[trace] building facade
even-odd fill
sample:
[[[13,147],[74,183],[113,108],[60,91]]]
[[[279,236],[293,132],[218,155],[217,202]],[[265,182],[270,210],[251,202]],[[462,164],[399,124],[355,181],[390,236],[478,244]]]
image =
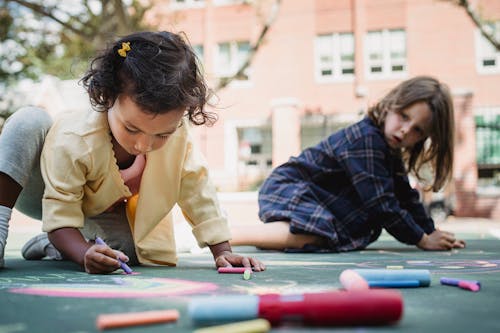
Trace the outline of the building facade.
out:
[[[149,22],[165,30],[184,32],[198,54],[209,83],[213,87],[235,74],[251,53],[267,23],[269,28],[252,59],[250,66],[224,88],[217,91],[216,108],[220,120],[212,127],[196,128],[194,132],[210,165],[214,179],[220,190],[246,190],[256,188],[271,169],[340,128],[360,119],[369,107],[402,80],[418,75],[432,75],[447,83],[453,93],[456,121],[456,156],[452,182],[443,195],[453,202],[454,214],[461,216],[500,216],[500,54],[482,35],[464,9],[451,1],[433,0],[208,0],[156,1],[148,17]],[[469,1],[481,17],[487,20],[500,41],[500,0]]]

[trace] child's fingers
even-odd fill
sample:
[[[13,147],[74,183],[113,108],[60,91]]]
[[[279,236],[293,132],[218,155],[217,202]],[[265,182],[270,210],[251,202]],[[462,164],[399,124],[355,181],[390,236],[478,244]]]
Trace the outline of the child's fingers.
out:
[[[465,241],[461,240],[456,240],[453,244],[453,248],[465,248],[466,244]]]
[[[228,262],[224,256],[220,256],[215,259],[216,267],[232,267],[232,265]]]
[[[264,271],[266,268],[264,264],[258,260],[252,257],[249,258],[251,264],[254,269],[254,271]]]
[[[115,254],[116,258],[117,258],[123,262],[127,262],[129,261],[129,257],[122,252],[118,250],[113,250]]]
[[[116,258],[115,251],[104,245],[97,245],[90,248],[86,253],[84,259],[85,266],[85,270],[89,273],[104,273],[111,272],[115,270],[121,266]]]
[[[237,261],[240,261],[240,263],[239,263],[241,266],[251,268],[252,266],[252,265],[248,257],[240,257],[241,259]]]
[[[105,265],[98,262],[88,261],[87,263],[86,261],[85,269],[87,273],[92,274],[100,274],[109,273],[114,271],[118,268],[111,266]]]

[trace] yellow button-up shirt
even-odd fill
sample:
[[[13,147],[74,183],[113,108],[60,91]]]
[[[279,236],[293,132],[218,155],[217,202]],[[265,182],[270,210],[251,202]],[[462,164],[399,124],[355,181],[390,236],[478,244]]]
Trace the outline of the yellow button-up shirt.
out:
[[[200,247],[221,243],[230,239],[229,227],[219,205],[215,188],[209,178],[206,162],[194,145],[188,131],[188,125],[185,121],[182,126],[171,136],[162,148],[147,154],[147,161],[141,182],[134,221],[129,220],[139,261],[145,263],[175,265],[177,260],[171,209],[178,204],[187,220],[193,228],[193,233]],[[86,113],[78,112],[63,114],[52,126],[46,138],[41,158],[41,168],[45,186],[43,201],[43,230],[47,232],[64,227],[83,228],[85,216],[94,216],[103,212],[120,198],[128,197],[132,194],[122,180],[112,146],[110,130],[105,112],[90,111]]]

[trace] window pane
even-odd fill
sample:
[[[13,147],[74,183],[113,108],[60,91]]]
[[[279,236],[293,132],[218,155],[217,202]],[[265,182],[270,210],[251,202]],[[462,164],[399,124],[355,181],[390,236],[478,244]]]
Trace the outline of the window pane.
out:
[[[203,61],[204,56],[203,45],[193,45],[193,50],[195,54],[200,62],[204,62]]]
[[[378,60],[382,59],[383,53],[383,48],[382,35],[381,31],[378,31],[374,32],[370,32],[368,33],[367,44],[367,48],[369,56],[370,59],[374,60]]]
[[[482,61],[484,67],[491,67],[489,66],[493,67],[496,66],[496,60],[494,59],[484,59],[483,62]]]
[[[350,34],[341,34],[339,35],[340,39],[340,54],[343,55],[353,55],[354,51],[354,40],[353,35],[349,33]]]

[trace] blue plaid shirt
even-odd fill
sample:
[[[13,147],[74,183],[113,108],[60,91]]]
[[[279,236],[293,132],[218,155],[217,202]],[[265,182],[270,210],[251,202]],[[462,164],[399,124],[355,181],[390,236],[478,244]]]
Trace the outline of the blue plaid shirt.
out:
[[[337,251],[347,251],[365,248],[369,244],[377,239],[384,228],[399,241],[409,244],[417,244],[424,234],[434,232],[434,222],[427,215],[420,201],[418,192],[411,188],[403,162],[400,155],[390,150],[381,131],[367,116],[361,121],[335,133],[317,145],[305,150],[297,157],[293,157],[286,163],[276,168],[264,183],[259,193],[259,217],[265,222],[284,220],[290,221],[291,233],[310,233],[328,238],[330,250]]]

